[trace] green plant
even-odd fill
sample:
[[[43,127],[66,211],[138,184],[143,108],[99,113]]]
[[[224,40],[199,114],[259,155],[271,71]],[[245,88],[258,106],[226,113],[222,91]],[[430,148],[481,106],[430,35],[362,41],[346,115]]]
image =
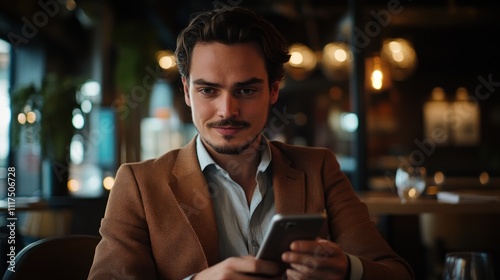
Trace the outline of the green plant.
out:
[[[12,134],[14,147],[21,142],[21,130],[23,125],[31,126],[33,133],[36,134],[33,139],[39,139],[41,147],[42,158],[52,160],[61,163],[66,163],[69,152],[69,147],[73,133],[72,118],[73,110],[77,107],[76,94],[81,84],[80,80],[71,76],[61,77],[56,74],[47,74],[39,88],[32,84],[22,87],[15,90],[12,98],[13,120],[17,120],[19,114],[25,114],[29,112],[34,112],[36,116],[36,122],[22,124],[17,121],[13,121],[13,127]]]

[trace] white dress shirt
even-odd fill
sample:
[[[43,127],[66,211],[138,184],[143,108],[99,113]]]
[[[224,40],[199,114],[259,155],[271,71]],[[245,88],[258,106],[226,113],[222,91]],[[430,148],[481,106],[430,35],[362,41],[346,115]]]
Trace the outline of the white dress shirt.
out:
[[[261,148],[261,159],[255,176],[256,186],[252,197],[250,203],[248,203],[242,187],[231,179],[230,174],[225,170],[232,170],[236,172],[238,168],[237,163],[232,163],[231,168],[225,168],[218,165],[210,156],[198,135],[197,140],[197,153],[200,166],[206,177],[214,206],[219,236],[219,253],[220,261],[232,256],[256,255],[264,236],[266,230],[275,212],[274,194],[272,189],[270,165],[271,159],[270,147],[266,138],[262,135]]]

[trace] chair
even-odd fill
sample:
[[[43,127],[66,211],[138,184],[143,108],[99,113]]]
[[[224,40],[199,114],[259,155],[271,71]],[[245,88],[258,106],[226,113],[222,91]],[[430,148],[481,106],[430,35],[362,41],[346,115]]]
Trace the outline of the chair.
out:
[[[101,237],[88,235],[71,235],[67,236],[62,236],[45,238],[34,242],[28,245],[17,254],[15,261],[15,273],[7,269],[2,280],[12,280],[37,279],[42,280],[46,279],[57,280],[72,280],[87,279],[90,268],[92,264],[96,245],[97,245]]]

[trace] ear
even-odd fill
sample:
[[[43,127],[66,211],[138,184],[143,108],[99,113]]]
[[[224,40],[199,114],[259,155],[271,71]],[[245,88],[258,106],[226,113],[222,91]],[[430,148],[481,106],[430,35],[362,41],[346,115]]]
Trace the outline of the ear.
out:
[[[279,94],[280,85],[280,81],[276,81],[272,83],[270,89],[270,105],[273,105],[278,100]]]
[[[187,77],[182,77],[182,81],[184,94],[185,104],[186,102],[187,106],[191,107],[191,104],[189,94],[189,81],[185,78]]]

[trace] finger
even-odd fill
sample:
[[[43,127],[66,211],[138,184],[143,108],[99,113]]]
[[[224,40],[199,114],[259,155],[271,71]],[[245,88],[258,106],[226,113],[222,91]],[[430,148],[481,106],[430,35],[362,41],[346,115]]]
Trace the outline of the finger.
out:
[[[334,253],[334,256],[321,256],[318,254],[311,254],[297,253],[293,251],[285,252],[282,256],[282,260],[302,272],[307,271],[307,272],[314,271],[325,271],[340,272],[344,271],[347,265],[347,258],[339,249],[338,253]],[[299,266],[295,266],[293,265],[301,265]]]
[[[291,244],[290,248],[292,252],[308,254],[312,255],[319,260],[325,260],[336,255],[341,252],[340,248],[335,244],[329,241],[325,240],[318,240],[316,241],[295,241]]]
[[[284,262],[289,263],[292,267],[297,269],[302,272],[311,271],[315,270],[322,266],[322,264],[323,260],[308,254],[302,254],[290,252],[286,252],[282,257]],[[293,266],[296,265],[296,267]]]
[[[318,245],[315,249],[314,254],[320,257],[323,257],[328,258],[337,256],[342,253],[342,251],[338,245],[330,241],[323,239],[319,239],[318,241],[319,247]]]
[[[300,273],[301,275],[306,276],[310,275],[316,268],[317,267],[305,265],[293,263],[293,264],[290,265],[291,268],[296,271]]]

